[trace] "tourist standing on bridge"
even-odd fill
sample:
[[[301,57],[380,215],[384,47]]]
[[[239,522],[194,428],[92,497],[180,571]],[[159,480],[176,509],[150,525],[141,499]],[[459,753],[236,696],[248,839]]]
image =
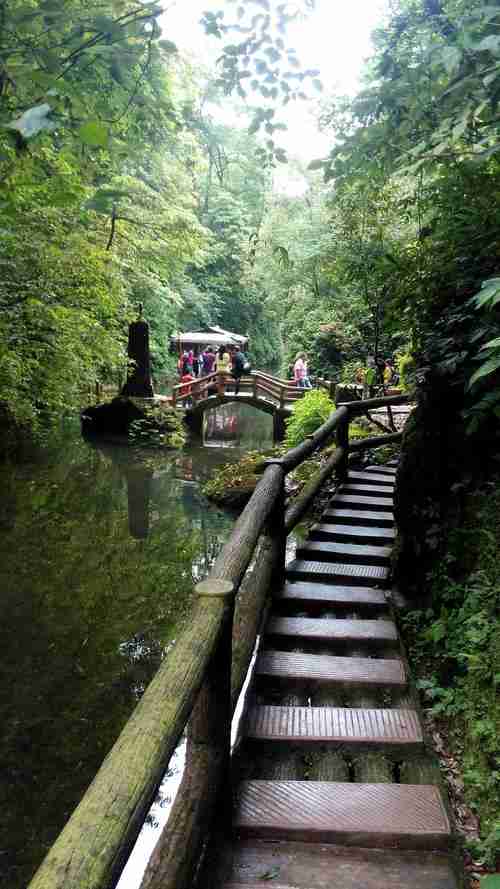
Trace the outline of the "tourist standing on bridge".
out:
[[[202,374],[205,376],[211,374],[213,371],[216,359],[212,346],[208,346],[202,354]]]
[[[221,345],[217,352],[216,363],[216,371],[219,373],[229,373],[231,364],[230,356],[225,346]]]
[[[304,389],[311,389],[312,385],[309,379],[306,355],[304,352],[298,352],[294,365],[294,379],[297,386]]]
[[[192,363],[193,373],[194,376],[197,377],[199,376],[200,366],[200,360],[199,356],[198,349],[195,349],[194,351]]]
[[[246,358],[244,354],[241,350],[240,346],[232,347],[231,354],[232,366],[231,373],[235,381],[234,395],[239,393],[240,382],[245,370]]]

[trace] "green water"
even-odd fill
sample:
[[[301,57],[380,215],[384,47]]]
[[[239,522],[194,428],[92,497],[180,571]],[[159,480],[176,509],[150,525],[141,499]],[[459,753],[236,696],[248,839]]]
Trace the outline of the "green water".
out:
[[[213,422],[209,446],[190,446],[175,454],[133,449],[116,444],[93,445],[81,440],[78,422],[70,423],[52,443],[20,464],[0,466],[0,586],[3,602],[0,636],[0,813],[0,886],[23,889],[86,789],[160,663],[166,649],[190,614],[193,584],[206,573],[230,532],[234,518],[208,504],[200,493],[199,484],[217,463],[237,458],[244,449],[271,446],[271,418],[242,406],[234,423],[235,409],[225,406],[219,425],[224,444],[238,447],[222,447]]]

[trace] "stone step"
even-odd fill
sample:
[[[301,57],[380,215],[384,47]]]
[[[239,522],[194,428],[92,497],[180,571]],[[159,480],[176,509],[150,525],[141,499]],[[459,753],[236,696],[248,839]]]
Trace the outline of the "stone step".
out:
[[[421,725],[416,711],[408,709],[284,706],[261,705],[251,708],[247,719],[245,735],[250,738],[266,741],[321,744],[327,742],[358,746],[377,744],[377,746],[402,747],[406,750],[420,748],[423,742]]]
[[[432,785],[356,784],[344,782],[270,781],[243,781],[238,788],[234,827],[239,835],[272,839],[295,840],[320,843],[338,843],[379,848],[386,846],[414,849],[445,849],[450,845],[451,833],[450,824],[438,788]]]
[[[340,542],[329,542],[312,540],[297,546],[297,558],[317,560],[321,562],[338,562],[344,564],[352,564],[388,565],[393,548],[389,546],[378,546]]]
[[[346,483],[375,484],[382,486],[392,492],[395,483],[392,477],[382,474],[378,474],[374,472],[358,471],[357,472],[349,471]]]
[[[394,517],[392,512],[386,512],[371,510],[339,508],[330,508],[323,513],[322,520],[326,522],[333,522],[338,525],[364,525],[366,526],[394,528]]]
[[[262,651],[257,658],[255,671],[257,676],[264,676],[314,684],[326,683],[346,686],[363,686],[406,687],[406,677],[403,661],[399,659],[381,659],[358,657],[348,657],[277,651]]]
[[[278,601],[291,602],[299,604],[305,604],[354,607],[359,606],[366,608],[378,609],[387,607],[387,601],[383,592],[379,589],[347,586],[324,585],[317,583],[297,582],[295,583],[285,583],[283,588],[273,596]]]
[[[357,526],[347,526],[340,524],[326,522],[322,522],[313,526],[309,532],[309,538],[313,540],[353,542],[370,544],[374,546],[394,542],[396,532],[393,528],[375,527],[361,525]]]
[[[349,480],[340,487],[340,494],[358,494],[362,496],[378,497],[383,498],[389,498],[393,501],[393,491],[391,488],[375,484],[352,482]]]
[[[240,839],[227,844],[221,864],[221,875],[216,884],[219,889],[262,889],[266,884],[275,889],[363,889],[458,889],[448,855],[443,852],[415,851],[391,849],[375,849],[294,842]]]
[[[335,494],[328,504],[329,509],[343,508],[350,509],[386,511],[393,514],[393,508],[394,504],[392,498],[363,496],[359,494],[345,493],[343,490],[339,493]]]
[[[315,640],[338,642],[370,642],[374,643],[395,642],[398,638],[397,628],[391,620],[360,620],[299,617],[272,617],[268,621],[264,631],[266,635],[285,636]]]
[[[296,559],[288,564],[285,573],[286,578],[290,580],[310,580],[315,581],[365,586],[384,585],[387,581],[389,574],[388,566],[374,565],[345,564],[312,560]]]

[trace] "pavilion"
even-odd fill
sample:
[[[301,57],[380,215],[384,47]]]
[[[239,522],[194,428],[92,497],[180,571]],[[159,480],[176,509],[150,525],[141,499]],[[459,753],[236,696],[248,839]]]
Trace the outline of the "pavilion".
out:
[[[249,338],[226,330],[217,326],[209,326],[206,331],[186,332],[172,335],[170,338],[170,347],[172,352],[176,352],[189,351],[190,349],[199,351],[207,346],[211,346],[216,349],[223,345],[227,346],[234,345],[238,345],[244,350],[248,349]]]

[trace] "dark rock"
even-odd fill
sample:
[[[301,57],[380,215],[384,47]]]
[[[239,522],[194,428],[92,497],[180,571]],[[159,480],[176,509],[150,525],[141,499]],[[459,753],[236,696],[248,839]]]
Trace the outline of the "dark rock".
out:
[[[105,435],[127,435],[131,422],[144,419],[144,413],[129,399],[120,396],[109,402],[87,407],[80,414],[83,434],[100,436]]]

